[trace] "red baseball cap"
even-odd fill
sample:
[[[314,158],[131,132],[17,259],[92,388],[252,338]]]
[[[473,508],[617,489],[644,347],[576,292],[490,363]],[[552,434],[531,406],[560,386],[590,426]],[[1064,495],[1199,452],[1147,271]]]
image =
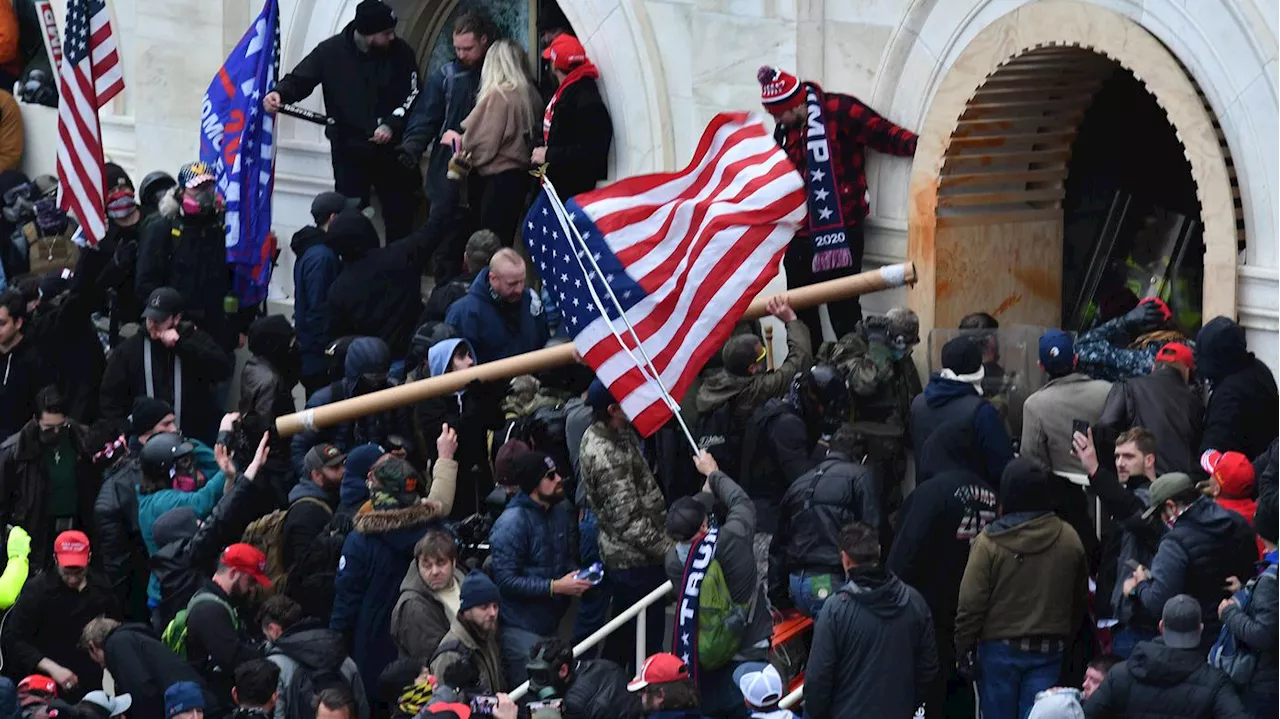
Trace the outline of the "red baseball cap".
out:
[[[453,703],[437,703],[427,708],[428,713],[433,714],[440,714],[448,712],[452,712],[460,719],[470,719],[472,712],[469,705],[455,702]]]
[[[555,37],[542,54],[542,58],[550,61],[554,70],[567,71],[575,65],[582,64],[588,60],[585,49],[579,40],[575,37],[566,33]]]
[[[1229,498],[1244,498],[1252,495],[1255,479],[1253,465],[1245,455],[1236,451],[1221,452],[1214,450],[1208,450],[1201,457],[1201,467],[1217,481],[1223,495]]]
[[[61,532],[56,538],[54,545],[54,553],[59,566],[72,568],[88,566],[90,557],[90,545],[87,536],[82,532],[74,530]]]
[[[57,697],[57,683],[50,677],[36,674],[37,675],[30,675],[21,680],[17,687],[18,693],[39,693],[51,697]]]
[[[244,572],[250,575],[262,586],[271,586],[271,581],[266,574],[267,560],[265,554],[253,545],[244,543],[238,543],[228,546],[223,552],[220,560],[221,564]]]
[[[1187,345],[1177,342],[1171,342],[1162,346],[1158,351],[1155,360],[1161,362],[1167,362],[1180,364],[1194,371],[1195,365],[1194,352]]]
[[[661,684],[689,678],[688,668],[685,662],[675,655],[668,653],[657,653],[647,658],[641,668],[639,675],[627,685],[628,692],[636,692],[652,684]]]

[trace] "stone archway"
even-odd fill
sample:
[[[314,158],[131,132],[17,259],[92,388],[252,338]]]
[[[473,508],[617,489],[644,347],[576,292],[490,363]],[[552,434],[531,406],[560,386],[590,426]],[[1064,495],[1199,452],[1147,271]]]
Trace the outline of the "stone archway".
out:
[[[939,192],[945,163],[957,141],[972,143],[961,123],[963,117],[970,123],[982,120],[969,109],[981,87],[1004,68],[1009,78],[1030,78],[1065,57],[1098,58],[1093,67],[1121,66],[1141,81],[1167,115],[1191,165],[1204,224],[1205,256],[1205,287],[1203,305],[1205,316],[1236,314],[1237,207],[1233,196],[1229,160],[1213,117],[1197,87],[1168,49],[1140,25],[1121,14],[1087,3],[1068,0],[1049,0],[1023,6],[982,29],[957,57],[939,84],[920,129],[920,140],[910,180],[908,256],[916,261],[920,281],[907,295],[926,328],[950,319],[947,311],[939,313],[939,292],[946,293],[945,247],[941,267],[938,231]],[[998,189],[1020,208],[1030,211],[1051,209],[1056,199],[1052,179],[1029,164],[1017,171],[1023,173]],[[1020,137],[1028,151],[1043,149],[1054,137]],[[1078,90],[1087,88],[1089,63],[1081,64]],[[1000,229],[1005,235],[1025,229],[1004,225]],[[1050,221],[1046,213],[1037,217],[1005,218]]]

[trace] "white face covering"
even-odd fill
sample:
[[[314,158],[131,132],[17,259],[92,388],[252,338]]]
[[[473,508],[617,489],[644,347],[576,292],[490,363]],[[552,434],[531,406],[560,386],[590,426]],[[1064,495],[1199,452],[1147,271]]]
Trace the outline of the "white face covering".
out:
[[[958,374],[950,369],[944,368],[939,374],[940,378],[963,382],[972,385],[975,389],[980,397],[983,395],[982,382],[985,377],[985,367],[980,366],[976,372],[969,374]]]

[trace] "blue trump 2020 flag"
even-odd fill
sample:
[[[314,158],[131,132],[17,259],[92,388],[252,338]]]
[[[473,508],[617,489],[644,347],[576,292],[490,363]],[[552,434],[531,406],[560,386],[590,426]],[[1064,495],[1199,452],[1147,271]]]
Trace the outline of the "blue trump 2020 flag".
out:
[[[203,101],[200,140],[200,158],[215,168],[218,191],[225,201],[226,244],[227,260],[234,272],[233,289],[242,306],[257,304],[266,298],[276,248],[270,232],[275,158],[274,117],[263,110],[262,97],[274,88],[278,75],[280,51],[278,1],[266,0],[261,13],[231,53],[210,84]]]

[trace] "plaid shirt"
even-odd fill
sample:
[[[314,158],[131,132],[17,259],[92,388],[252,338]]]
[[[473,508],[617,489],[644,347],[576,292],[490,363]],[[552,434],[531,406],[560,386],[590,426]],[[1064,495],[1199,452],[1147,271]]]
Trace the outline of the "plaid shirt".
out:
[[[869,214],[869,202],[865,169],[865,148],[869,147],[882,153],[907,157],[914,156],[917,143],[916,134],[885,119],[874,110],[854,97],[842,94],[828,93],[824,98],[828,135],[835,138],[839,151],[832,160],[837,177],[842,214],[846,225],[859,224]],[[806,157],[802,122],[801,126],[776,130],[775,137],[802,175],[806,170]],[[808,232],[802,225],[800,233]]]

